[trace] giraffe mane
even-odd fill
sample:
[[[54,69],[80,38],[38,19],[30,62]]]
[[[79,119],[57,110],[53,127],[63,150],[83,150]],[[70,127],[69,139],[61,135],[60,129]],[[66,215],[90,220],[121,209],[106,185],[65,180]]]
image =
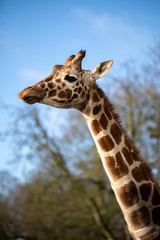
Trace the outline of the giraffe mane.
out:
[[[136,147],[134,142],[131,138],[128,133],[125,129],[121,121],[119,116],[115,110],[115,109],[114,105],[113,105],[105,94],[102,89],[97,86],[97,90],[100,96],[104,98],[104,105],[109,108],[112,113],[114,118],[119,125],[119,126],[121,130],[124,134],[126,140],[133,150],[135,154],[138,159],[142,164],[143,168],[145,169],[146,173],[151,180],[155,182],[156,186],[160,189],[160,186],[153,175],[153,174],[150,167],[148,165],[144,160],[142,156],[141,155],[141,151]]]

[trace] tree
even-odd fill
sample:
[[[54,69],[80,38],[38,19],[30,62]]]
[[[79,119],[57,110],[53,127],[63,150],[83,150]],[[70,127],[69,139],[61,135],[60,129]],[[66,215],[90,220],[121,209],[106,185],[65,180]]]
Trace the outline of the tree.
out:
[[[29,108],[25,106],[25,108],[12,108],[12,112],[8,129],[3,135],[11,138],[15,161],[22,160],[33,162],[34,167],[27,180],[24,184],[17,184],[13,191],[9,191],[6,197],[4,191],[1,195],[1,200],[0,204],[3,210],[0,214],[0,232],[3,239],[16,239],[16,238],[40,240],[44,239],[100,239],[131,239],[125,232],[125,226],[123,218],[103,169],[93,142],[91,138],[84,122],[78,113],[74,112],[67,116],[63,124],[59,129],[63,129],[60,134],[55,134],[53,129],[57,128],[57,123],[52,121],[52,110],[40,111],[40,107]],[[125,73],[113,78],[115,84],[111,97],[117,108],[122,120],[125,124],[131,136],[142,151],[144,157],[147,161],[152,163],[154,170],[156,169],[155,159],[155,140],[150,138],[149,127],[155,127],[158,118],[157,111],[158,113],[160,91],[159,86],[159,58],[160,45],[157,45],[156,50],[152,50],[153,59],[146,67],[138,71],[135,64],[131,63],[125,65],[126,69]]]
[[[15,137],[14,142],[16,149],[20,149],[16,157],[23,158],[24,156],[28,159],[36,162],[36,169],[31,182],[26,184],[18,189],[14,204],[16,208],[20,228],[18,236],[28,238],[41,239],[41,235],[45,240],[45,235],[49,238],[56,239],[52,224],[57,220],[53,217],[58,212],[57,216],[63,216],[67,208],[66,204],[72,204],[75,210],[78,202],[80,213],[77,209],[76,214],[80,217],[79,224],[76,231],[78,231],[80,239],[86,235],[89,240],[89,232],[92,233],[90,237],[93,239],[93,235],[97,240],[99,235],[100,239],[120,239],[119,234],[123,226],[121,213],[109,186],[106,182],[106,177],[100,165],[99,156],[97,160],[97,154],[93,146],[93,142],[86,137],[86,130],[81,121],[78,124],[81,128],[71,134],[71,129],[66,126],[65,141],[63,138],[63,148],[59,148],[62,143],[62,138],[57,141],[53,140],[58,138],[58,136],[54,137],[45,125],[46,123],[41,120],[41,115],[36,108],[30,109],[26,107],[25,111],[18,111],[15,115],[15,123],[11,125],[14,128],[10,130],[10,134]],[[64,239],[75,239],[74,233],[75,229],[74,225],[75,221],[73,213],[69,213],[67,210],[70,222],[70,226],[74,229],[72,235],[68,233],[68,225],[62,223],[57,226],[63,225],[64,229],[59,227],[58,236]],[[68,154],[69,150],[73,152],[75,147],[80,149],[81,154],[76,156],[77,161],[74,157]],[[48,216],[52,208],[55,204],[54,214],[50,217],[50,223],[47,222]],[[87,221],[92,228],[89,227],[82,219],[88,219]],[[38,173],[39,184],[37,188],[36,177]],[[44,231],[42,235],[42,229],[46,229],[46,223],[49,229]],[[52,198],[54,194],[57,200],[54,202]],[[80,119],[74,115],[69,117]],[[82,157],[87,152],[88,157]],[[77,144],[73,146],[73,140]],[[86,161],[89,156],[89,162]],[[112,200],[112,206],[109,205]],[[66,234],[63,237],[61,233]],[[88,141],[87,148],[85,147]],[[59,205],[59,200],[62,203]],[[66,139],[68,135],[70,138]],[[45,200],[43,194],[46,196]]]
[[[17,226],[15,220],[15,214],[13,206],[13,197],[14,195],[17,182],[17,179],[14,177],[9,173],[5,171],[1,171],[0,174],[0,180],[1,184],[0,189],[0,239],[7,240],[11,240],[14,235],[14,234],[17,230]]]
[[[156,39],[154,45],[149,48],[147,62],[144,66],[144,78],[146,82],[146,84],[145,89],[148,97],[148,101],[149,101],[152,108],[150,116],[150,134],[153,139],[154,143],[154,147],[155,145],[156,147],[155,140],[157,140],[157,149],[155,149],[155,152],[158,152],[156,162],[156,167],[158,170],[158,174],[157,172],[159,184],[160,182],[160,39]]]
[[[149,162],[154,168],[154,162],[156,161],[155,156],[155,143],[150,137],[149,127],[152,125],[155,120],[155,115],[156,117],[154,98],[150,99],[146,86],[146,82],[141,72],[138,71],[134,63],[130,62],[131,63],[125,64],[126,69],[124,74],[120,78],[114,77],[113,79],[116,83],[113,96],[117,110],[121,117],[122,121],[125,125],[125,127],[130,135],[134,140],[139,149],[141,149],[144,159]]]

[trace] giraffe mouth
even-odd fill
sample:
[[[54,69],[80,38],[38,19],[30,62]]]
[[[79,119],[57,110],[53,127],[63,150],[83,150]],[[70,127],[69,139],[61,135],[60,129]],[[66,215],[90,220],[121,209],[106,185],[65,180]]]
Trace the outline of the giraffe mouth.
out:
[[[30,86],[32,87],[29,87],[25,89],[21,92],[18,95],[18,97],[24,101],[25,102],[29,104],[33,104],[37,102],[41,102],[46,94],[47,93],[43,92],[45,91],[35,86]]]
[[[41,99],[31,96],[27,96],[23,98],[23,101],[29,104],[33,104],[40,101]]]

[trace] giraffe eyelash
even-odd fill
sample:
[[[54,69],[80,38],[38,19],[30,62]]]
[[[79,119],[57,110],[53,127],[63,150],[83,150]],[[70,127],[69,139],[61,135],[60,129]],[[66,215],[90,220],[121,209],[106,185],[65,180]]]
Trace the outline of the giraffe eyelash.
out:
[[[68,82],[72,82],[71,83],[76,81],[78,79],[73,76],[66,75],[64,79],[68,81]]]

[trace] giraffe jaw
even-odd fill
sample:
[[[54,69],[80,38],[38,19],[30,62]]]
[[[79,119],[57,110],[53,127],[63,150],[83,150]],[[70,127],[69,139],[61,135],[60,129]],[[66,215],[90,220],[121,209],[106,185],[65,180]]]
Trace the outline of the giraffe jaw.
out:
[[[45,91],[35,86],[31,86],[31,87],[26,88],[21,92],[18,94],[18,97],[21,99],[23,99],[23,101],[29,104],[33,104],[37,102],[41,102],[46,94],[47,93],[43,92]]]

